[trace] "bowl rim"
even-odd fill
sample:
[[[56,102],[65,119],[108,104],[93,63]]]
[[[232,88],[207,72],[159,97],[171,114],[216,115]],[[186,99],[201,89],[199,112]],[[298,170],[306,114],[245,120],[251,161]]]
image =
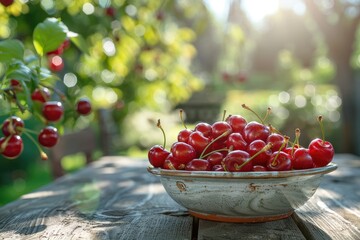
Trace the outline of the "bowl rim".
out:
[[[337,164],[333,163],[329,163],[327,166],[315,168],[298,170],[280,171],[269,171],[247,172],[235,172],[213,171],[196,171],[176,170],[172,170],[157,168],[150,166],[147,167],[147,171],[154,175],[158,176],[179,177],[187,177],[191,178],[195,177],[200,178],[205,178],[240,179],[253,179],[276,178],[285,178],[298,176],[321,175],[329,173],[337,169]]]

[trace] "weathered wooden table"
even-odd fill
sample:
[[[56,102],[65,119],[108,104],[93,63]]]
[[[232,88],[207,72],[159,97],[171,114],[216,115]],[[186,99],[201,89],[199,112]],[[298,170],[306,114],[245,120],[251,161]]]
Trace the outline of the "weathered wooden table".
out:
[[[360,239],[360,158],[352,155],[337,155],[333,161],[340,166],[337,170],[325,176],[320,187],[310,201],[290,217],[286,219],[264,223],[240,224],[215,222],[196,219],[189,215],[187,211],[172,200],[166,193],[159,181],[158,177],[149,174],[146,169],[147,161],[122,157],[105,157],[76,173],[59,179],[53,183],[42,188],[37,191],[24,195],[20,199],[0,208],[0,239],[151,239],[175,240],[180,239],[345,239]]]

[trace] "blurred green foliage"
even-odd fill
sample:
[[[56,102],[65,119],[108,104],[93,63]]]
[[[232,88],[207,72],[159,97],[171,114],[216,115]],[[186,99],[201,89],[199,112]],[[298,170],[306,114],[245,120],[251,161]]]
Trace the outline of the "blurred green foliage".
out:
[[[170,111],[176,104],[189,98],[193,92],[203,88],[204,82],[200,78],[194,75],[190,69],[196,50],[193,44],[197,34],[195,30],[188,27],[185,22],[192,21],[200,30],[203,23],[197,13],[203,7],[202,3],[193,4],[189,1],[175,2],[153,1],[127,1],[123,0],[105,1],[42,1],[38,0],[28,1],[16,1],[12,5],[6,8],[0,4],[0,41],[14,39],[23,45],[24,53],[18,53],[26,57],[39,53],[42,67],[50,68],[49,58],[45,53],[53,49],[52,45],[58,45],[57,39],[52,42],[48,35],[58,36],[56,32],[51,33],[36,27],[47,18],[58,18],[72,31],[79,34],[77,38],[72,37],[70,47],[61,56],[65,65],[63,70],[54,73],[60,81],[50,80],[47,84],[57,91],[61,91],[66,97],[64,118],[57,126],[61,133],[74,131],[92,123],[98,130],[96,108],[107,108],[113,111],[113,118],[121,130],[125,118],[145,108],[160,111]],[[0,184],[11,184],[18,179],[29,179],[29,169],[39,165],[40,159],[37,148],[30,139],[24,136],[24,150],[20,157],[12,160],[0,158]],[[37,118],[28,113],[23,114],[11,108],[3,97],[0,101],[0,110],[1,122],[11,114],[18,115],[25,120],[25,127],[39,132],[43,124]],[[72,110],[76,100],[84,96],[90,97],[95,113],[85,117],[80,117]],[[11,80],[3,76],[7,71],[5,63],[0,61],[0,76],[3,80],[2,84],[7,84]],[[62,100],[59,95],[53,94],[52,100]],[[128,146],[119,144],[119,153]],[[66,161],[70,166],[74,159]],[[47,44],[37,44],[45,40]],[[10,113],[4,109],[11,109]]]

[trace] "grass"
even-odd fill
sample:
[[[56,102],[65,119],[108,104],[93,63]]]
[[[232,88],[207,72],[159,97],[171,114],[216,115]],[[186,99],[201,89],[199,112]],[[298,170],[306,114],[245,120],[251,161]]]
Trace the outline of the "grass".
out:
[[[1,197],[0,200],[0,207],[10,202],[15,200],[24,194],[32,191],[52,181],[52,177],[47,162],[38,162],[27,169],[25,178],[17,178],[9,184],[0,186]]]
[[[26,170],[26,176],[17,178],[13,180],[10,184],[0,185],[1,198],[0,199],[0,207],[19,198],[21,196],[25,194],[33,191],[53,181],[53,179],[50,171],[49,162],[45,161],[41,161],[34,164]],[[80,154],[76,154],[62,158],[62,163],[64,170],[68,173],[73,172],[80,169],[85,166],[85,159],[84,155]]]

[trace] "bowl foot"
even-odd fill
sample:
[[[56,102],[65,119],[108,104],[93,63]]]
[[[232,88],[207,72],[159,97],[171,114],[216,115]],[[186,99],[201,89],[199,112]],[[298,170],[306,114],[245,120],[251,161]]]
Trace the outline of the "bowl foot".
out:
[[[189,213],[193,216],[201,219],[213,221],[223,222],[244,223],[252,223],[265,222],[283,219],[288,217],[292,215],[294,211],[291,211],[287,213],[277,215],[263,216],[244,217],[242,216],[228,216],[212,214],[201,213],[189,210]]]

